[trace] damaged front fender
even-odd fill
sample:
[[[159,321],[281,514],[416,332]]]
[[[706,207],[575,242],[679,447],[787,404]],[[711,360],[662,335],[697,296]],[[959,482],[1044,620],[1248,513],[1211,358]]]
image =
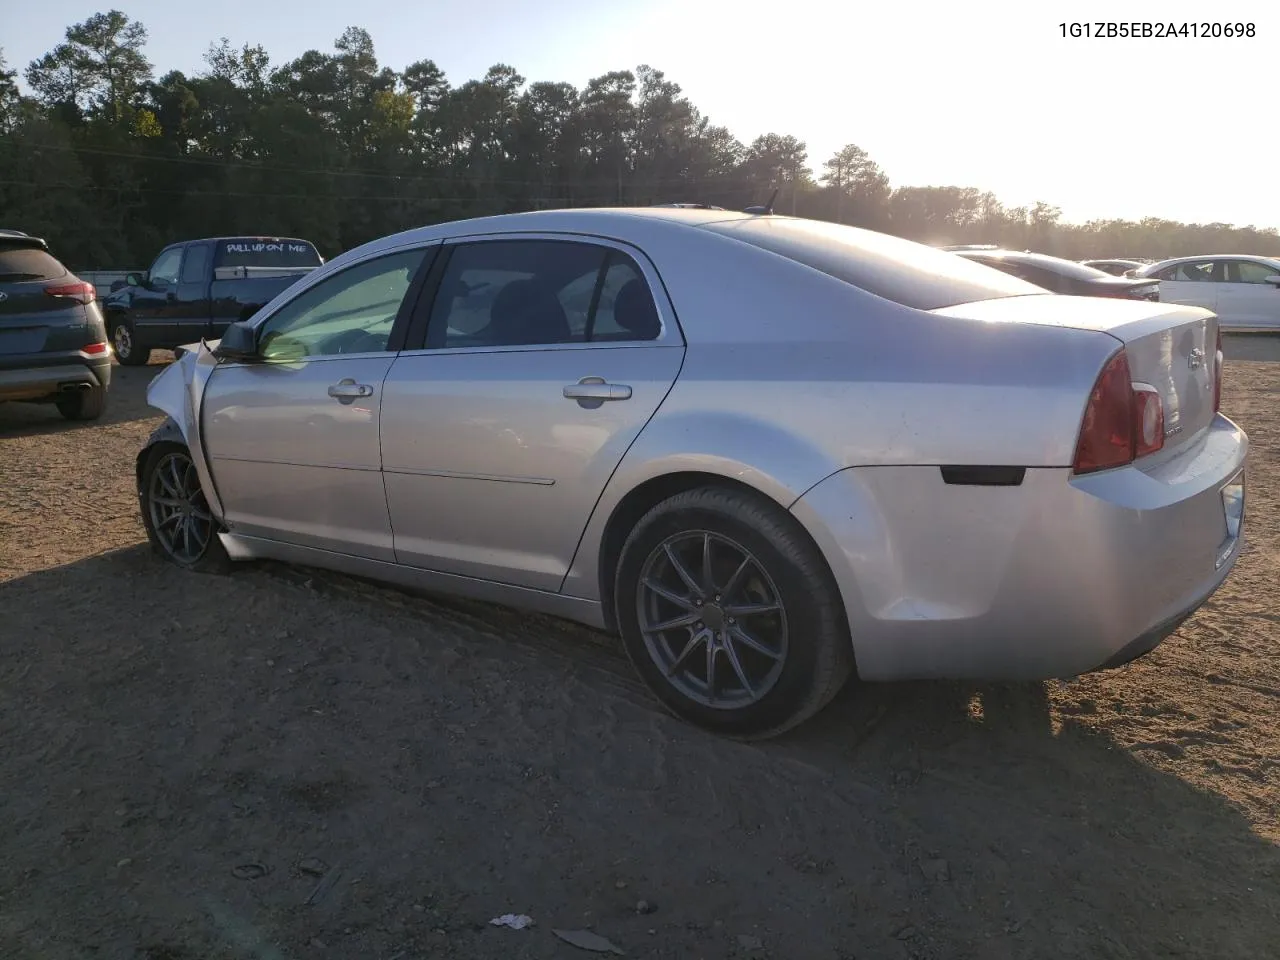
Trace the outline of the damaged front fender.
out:
[[[203,341],[199,344],[176,352],[176,360],[150,381],[146,393],[148,405],[166,414],[169,419],[153,433],[138,455],[137,466],[140,481],[141,468],[148,450],[156,443],[169,441],[181,443],[189,449],[211,514],[221,522],[224,512],[206,457],[201,429],[201,410],[205,386],[218,363],[208,344]]]

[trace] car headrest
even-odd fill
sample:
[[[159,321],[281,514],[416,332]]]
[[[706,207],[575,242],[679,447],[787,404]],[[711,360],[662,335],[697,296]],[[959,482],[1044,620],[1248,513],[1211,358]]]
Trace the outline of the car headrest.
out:
[[[650,340],[657,339],[661,332],[661,322],[646,284],[640,279],[636,278],[625,283],[616,296],[613,309],[614,319],[617,325],[635,336],[638,340]]]
[[[560,343],[569,342],[572,336],[566,313],[554,293],[534,280],[521,280],[507,284],[495,297],[490,308],[490,336],[498,343],[505,345]]]

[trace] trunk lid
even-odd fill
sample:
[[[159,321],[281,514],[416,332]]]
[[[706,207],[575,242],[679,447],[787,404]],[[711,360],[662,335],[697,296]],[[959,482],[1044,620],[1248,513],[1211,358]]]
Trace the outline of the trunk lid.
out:
[[[1148,384],[1160,393],[1164,414],[1165,450],[1173,449],[1195,438],[1214,418],[1214,389],[1217,370],[1218,316],[1205,309],[1175,304],[1134,300],[1047,295],[1006,298],[965,304],[934,310],[933,314],[991,322],[1053,326],[1106,333],[1125,345],[1133,381]]]

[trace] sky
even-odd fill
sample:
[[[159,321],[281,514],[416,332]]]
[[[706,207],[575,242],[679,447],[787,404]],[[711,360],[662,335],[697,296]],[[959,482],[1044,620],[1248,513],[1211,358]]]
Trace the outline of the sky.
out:
[[[805,140],[813,169],[848,142],[866,149],[896,186],[959,185],[991,190],[1008,206],[1044,201],[1061,207],[1065,221],[1156,216],[1177,220],[1280,227],[1280,195],[1273,145],[1279,124],[1280,83],[1273,68],[1280,51],[1280,2],[1240,0],[1223,8],[1181,0],[1077,1],[1069,5],[985,0],[874,3],[793,0],[761,6],[723,0],[419,0],[415,3],[355,5],[338,0],[226,1],[176,4],[159,0],[115,0],[114,5],[149,28],[147,52],[159,75],[172,68],[198,73],[210,43],[225,35],[235,45],[260,42],[278,65],[310,49],[328,50],[347,25],[363,26],[372,36],[380,63],[398,69],[418,59],[433,59],[455,85],[480,76],[495,62],[509,63],[530,81],[567,81],[579,87],[604,72],[649,64],[680,85],[696,106],[745,142],[771,131]],[[113,4],[91,0],[0,0],[0,46],[11,67],[22,68],[61,41],[65,27]],[[1062,21],[1195,22],[1220,15],[1255,25],[1254,38],[1089,39],[1063,36]]]

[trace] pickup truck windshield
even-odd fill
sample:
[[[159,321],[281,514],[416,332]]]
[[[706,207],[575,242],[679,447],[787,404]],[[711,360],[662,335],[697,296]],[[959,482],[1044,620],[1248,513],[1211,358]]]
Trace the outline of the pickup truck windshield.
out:
[[[270,268],[317,267],[323,262],[316,248],[309,242],[302,240],[246,237],[222,239],[216,242],[214,267],[259,267]]]

